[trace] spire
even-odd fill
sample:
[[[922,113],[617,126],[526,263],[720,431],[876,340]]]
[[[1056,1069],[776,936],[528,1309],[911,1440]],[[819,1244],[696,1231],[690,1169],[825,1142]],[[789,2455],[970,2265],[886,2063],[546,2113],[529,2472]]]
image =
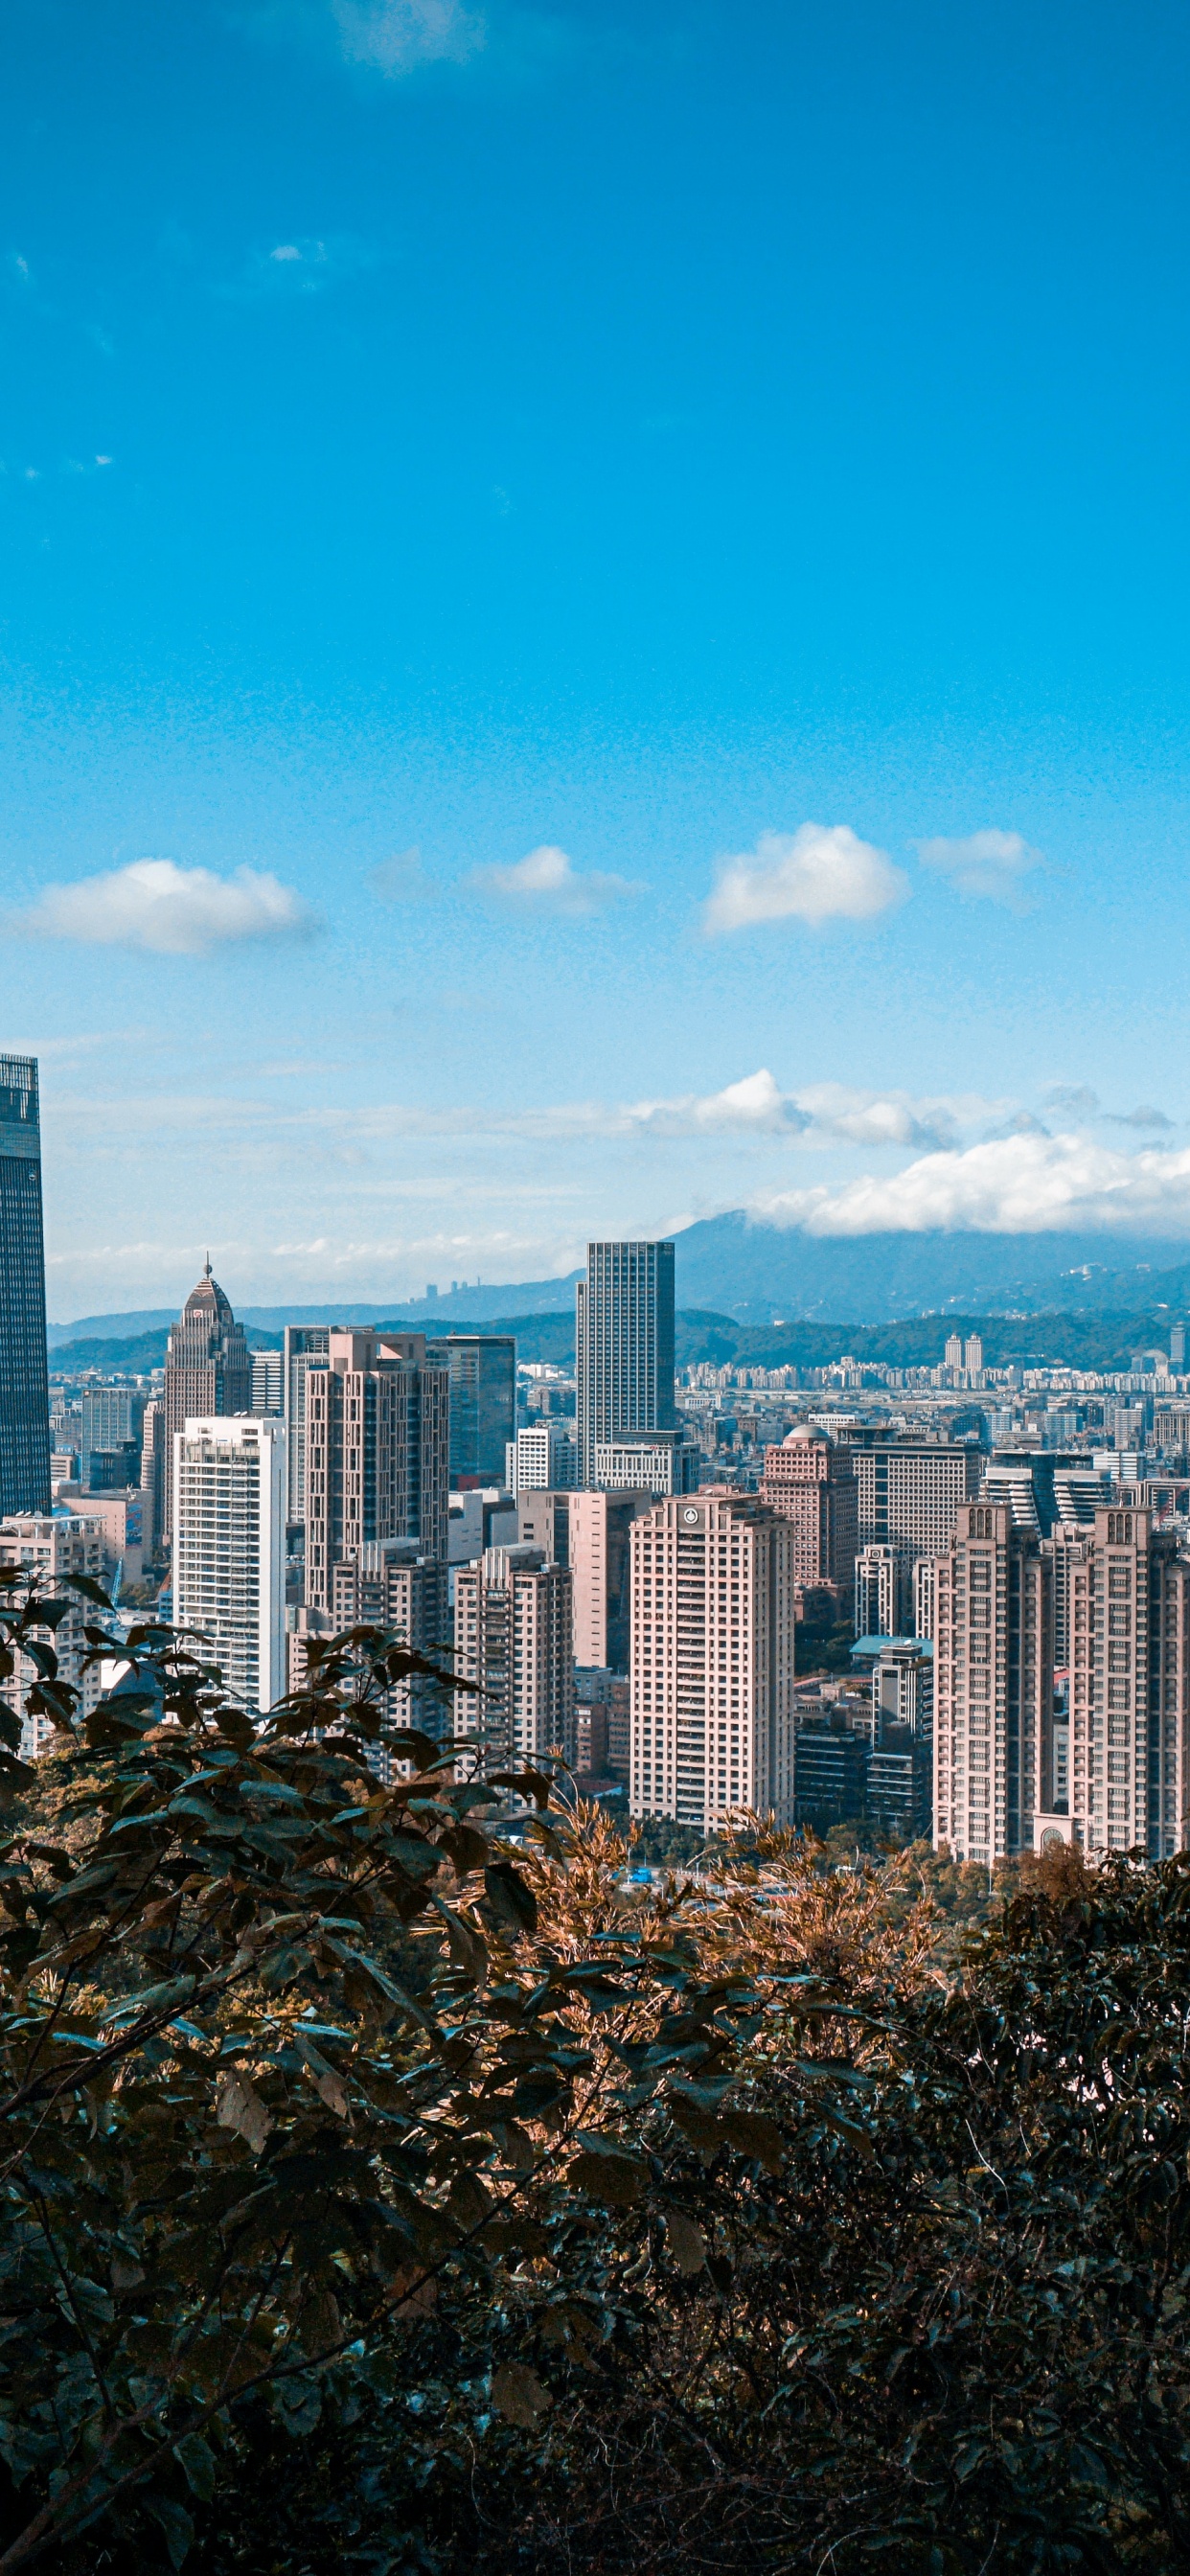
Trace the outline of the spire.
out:
[[[209,1279],[212,1275],[212,1269],[208,1248],[206,1254],[204,1276]]]

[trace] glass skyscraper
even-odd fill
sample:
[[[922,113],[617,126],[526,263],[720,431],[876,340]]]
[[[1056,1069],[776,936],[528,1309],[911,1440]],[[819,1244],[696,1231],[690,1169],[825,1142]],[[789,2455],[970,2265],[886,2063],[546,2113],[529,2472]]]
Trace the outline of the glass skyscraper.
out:
[[[513,1336],[453,1334],[427,1344],[427,1358],[449,1372],[450,1478],[454,1486],[463,1475],[498,1485],[504,1481],[506,1445],[516,1437],[516,1344]]]
[[[587,1244],[587,1276],[576,1287],[576,1404],[580,1486],[596,1484],[596,1448],[602,1445],[675,1430],[674,1354],[675,1342],[675,1258],[673,1242],[616,1241]]]
[[[5,1055],[0,1056],[0,1515],[49,1511],[50,1489],[45,1290],[38,1081],[36,1061]]]

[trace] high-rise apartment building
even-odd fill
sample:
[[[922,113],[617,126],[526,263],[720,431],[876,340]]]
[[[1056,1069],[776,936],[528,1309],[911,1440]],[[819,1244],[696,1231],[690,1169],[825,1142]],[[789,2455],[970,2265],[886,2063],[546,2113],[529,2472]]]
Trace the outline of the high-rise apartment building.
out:
[[[175,1627],[196,1632],[220,1670],[227,1693],[243,1705],[266,1713],[285,1692],[285,1434],[282,1422],[243,1415],[188,1418],[173,1440],[173,1615]]]
[[[1054,1776],[1067,1769],[1070,1825],[1066,1829],[1092,1854],[1138,1847],[1155,1861],[1190,1846],[1190,1562],[1176,1533],[1158,1530],[1149,1511],[1106,1507],[1096,1512],[1093,1528],[1064,1532],[1068,1584],[1069,1740],[1054,1746]],[[1050,1796],[1051,1832],[1063,1832],[1057,1800]]]
[[[447,1368],[449,1383],[449,1444],[451,1484],[456,1486],[463,1476],[484,1483],[498,1482],[505,1472],[506,1445],[516,1437],[516,1344],[513,1336],[452,1334],[427,1343],[427,1361]]]
[[[576,1400],[579,1481],[584,1487],[596,1484],[596,1448],[677,1428],[674,1392],[674,1245],[670,1242],[589,1242],[586,1277],[576,1288]]]
[[[50,1455],[38,1071],[33,1059],[0,1054],[0,1514],[48,1512],[50,1502]]]
[[[418,1555],[416,1541],[392,1540],[363,1543],[352,1560],[340,1562],[334,1569],[329,1629],[337,1635],[358,1624],[392,1629],[408,1649],[452,1668],[447,1565]],[[452,1723],[451,1697],[429,1677],[413,1675],[397,1683],[385,1696],[385,1715],[393,1726],[416,1728],[436,1738],[449,1735]]]
[[[287,1518],[292,1525],[302,1522],[304,1504],[306,1400],[306,1375],[312,1360],[325,1361],[329,1348],[329,1327],[325,1325],[285,1326],[283,1344],[283,1408],[287,1434]]]
[[[305,1377],[303,1518],[305,1525],[305,1591],[307,1606],[325,1610],[331,1607],[335,1565],[353,1559],[362,1545],[394,1538],[415,1540],[423,1557],[447,1561],[449,1397],[447,1369],[428,1361],[424,1335],[330,1328],[326,1358],[310,1355]]]
[[[514,1440],[506,1444],[503,1465],[504,1481],[509,1491],[516,1495],[532,1489],[563,1491],[574,1487],[577,1475],[577,1452],[568,1424],[543,1416],[531,1424],[521,1426]]]
[[[1007,1503],[960,1505],[948,1551],[936,1561],[934,1717],[934,1838],[961,1858],[991,1864],[1034,1848],[1034,1817],[1047,1808],[1053,1704],[1053,1563],[1045,1543],[1016,1524]]]
[[[749,1495],[703,1493],[693,1499],[670,1498],[634,1521],[631,1532],[631,1813],[662,1816],[706,1832],[736,1807],[774,1813],[780,1823],[792,1822],[794,1769],[794,1537],[790,1524]]]
[[[102,1520],[89,1516],[13,1515],[0,1522],[0,1565],[25,1567],[48,1590],[69,1574],[85,1575],[102,1583],[109,1582],[115,1566]],[[77,1596],[57,1628],[34,1631],[37,1641],[51,1646],[57,1655],[60,1677],[79,1692],[79,1713],[88,1716],[102,1694],[98,1664],[84,1662],[88,1651],[85,1626],[96,1621],[96,1608]],[[53,1744],[54,1730],[49,1719],[30,1713],[27,1698],[39,1676],[32,1658],[20,1655],[15,1671],[0,1683],[0,1695],[22,1724],[20,1759],[35,1760]]]
[[[851,1446],[857,1485],[859,1546],[880,1543],[894,1547],[910,1564],[919,1556],[939,1555],[948,1546],[961,1506],[977,1497],[985,1461],[979,1446],[961,1442],[936,1444],[880,1440]]]
[[[175,1438],[189,1419],[239,1415],[250,1410],[252,1391],[251,1359],[242,1327],[236,1324],[228,1299],[212,1277],[209,1257],[202,1277],[188,1299],[179,1322],[170,1330],[164,1376],[166,1459],[173,1460]],[[172,1530],[173,1472],[165,1478],[165,1536]]]
[[[968,1337],[963,1347],[963,1367],[969,1379],[974,1380],[982,1376],[984,1365],[984,1356],[982,1338],[975,1334]]]
[[[140,1485],[143,1498],[142,1515],[142,1537],[145,1558],[154,1562],[162,1545],[166,1522],[166,1488],[170,1472],[170,1460],[165,1437],[165,1407],[163,1397],[154,1397],[146,1404],[143,1416]]]
[[[944,1354],[944,1365],[948,1370],[961,1371],[964,1363],[964,1346],[962,1337],[956,1333],[947,1338]]]
[[[575,1750],[572,1580],[568,1568],[546,1563],[542,1550],[523,1544],[487,1550],[476,1563],[456,1570],[454,1667],[460,1677],[479,1685],[479,1695],[458,1693],[453,1726],[457,1737],[484,1735],[483,1768],[497,1768],[513,1758],[529,1761],[556,1752],[573,1767]]]
[[[629,1669],[631,1590],[631,1534],[634,1523],[655,1508],[656,1498],[649,1490],[575,1492],[568,1500],[569,1565],[573,1580],[575,1665],[626,1675]]]
[[[858,1537],[857,1487],[851,1450],[837,1446],[824,1431],[801,1423],[779,1445],[766,1448],[764,1474],[760,1490],[762,1503],[789,1522],[793,1535],[794,1579],[799,1588],[830,1585],[840,1593],[845,1615],[852,1605]]]

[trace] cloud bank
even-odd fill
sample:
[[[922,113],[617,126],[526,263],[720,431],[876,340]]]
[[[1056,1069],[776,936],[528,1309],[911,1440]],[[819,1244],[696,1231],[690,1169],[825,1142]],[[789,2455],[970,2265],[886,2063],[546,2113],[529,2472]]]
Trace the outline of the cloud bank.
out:
[[[166,954],[201,955],[228,944],[308,936],[317,925],[300,897],[271,874],[242,867],[226,879],[205,868],[184,869],[171,860],[142,859],[115,871],[61,885],[48,885],[32,908],[7,915],[3,925],[10,933]]]
[[[711,936],[790,917],[815,927],[831,919],[864,920],[878,915],[904,899],[909,890],[907,878],[878,847],[863,841],[847,826],[824,827],[808,821],[792,834],[766,832],[760,836],[754,852],[731,855],[721,863],[718,882],[704,909],[703,928]]]
[[[1190,1230],[1190,1150],[1168,1151],[1150,1147],[1129,1155],[1077,1134],[1051,1136],[1037,1129],[923,1156],[889,1177],[866,1175],[841,1186],[777,1194],[756,1206],[769,1221],[826,1236],[860,1236],[873,1233],[954,1230],[994,1233],[1041,1233],[1060,1230],[1175,1232]]]

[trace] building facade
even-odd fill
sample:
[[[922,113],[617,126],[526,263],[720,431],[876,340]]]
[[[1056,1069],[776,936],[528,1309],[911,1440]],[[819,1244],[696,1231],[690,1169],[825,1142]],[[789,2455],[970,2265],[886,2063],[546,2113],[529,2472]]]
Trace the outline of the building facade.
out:
[[[626,1491],[584,1491],[570,1496],[568,1516],[568,1558],[573,1581],[574,1623],[573,1656],[578,1667],[628,1675],[631,1626],[631,1531],[636,1520],[655,1508],[656,1496],[645,1488]]]
[[[857,1487],[859,1547],[875,1543],[894,1547],[909,1569],[919,1556],[938,1556],[948,1547],[960,1508],[978,1494],[986,1461],[976,1444],[877,1441],[852,1448]]]
[[[304,1503],[306,1399],[306,1373],[312,1360],[325,1361],[330,1346],[328,1325],[292,1326],[284,1328],[282,1360],[283,1408],[287,1434],[287,1517],[292,1526],[302,1522]]]
[[[427,1361],[425,1336],[414,1334],[387,1335],[330,1328],[326,1358],[310,1356],[305,1374],[303,1519],[305,1526],[305,1598],[309,1608],[331,1608],[335,1566],[355,1558],[361,1546],[394,1538],[415,1540],[423,1557],[447,1561],[449,1403],[447,1370]]]
[[[1107,1507],[1097,1511],[1092,1529],[1062,1534],[1068,1574],[1068,1743],[1054,1746],[1054,1774],[1067,1773],[1069,1825],[1063,1827],[1058,1797],[1050,1797],[1048,1831],[1070,1834],[1092,1855],[1138,1848],[1154,1861],[1190,1846],[1190,1563],[1176,1534],[1157,1530],[1149,1511]]]
[[[571,1577],[568,1569],[546,1563],[542,1550],[523,1544],[487,1550],[475,1564],[459,1569],[455,1577],[454,1665],[459,1676],[478,1685],[478,1693],[458,1693],[454,1721],[456,1738],[482,1737],[481,1767],[490,1770],[512,1760],[531,1761],[556,1753],[573,1768],[576,1750]]]
[[[659,1433],[647,1440],[618,1439],[595,1443],[592,1485],[599,1490],[616,1491],[646,1487],[656,1496],[697,1491],[702,1471],[702,1452],[686,1430],[666,1435]]]
[[[903,1561],[896,1550],[874,1544],[859,1550],[855,1562],[854,1587],[854,1625],[856,1637],[895,1636],[903,1634],[902,1605],[904,1590]]]
[[[506,1444],[503,1465],[504,1480],[508,1490],[515,1495],[534,1489],[557,1491],[573,1489],[577,1479],[577,1451],[567,1424],[543,1416],[538,1421],[521,1427],[515,1438]]]
[[[631,1812],[636,1816],[659,1815],[706,1832],[738,1807],[774,1814],[781,1823],[793,1821],[793,1699],[795,1608],[791,1525],[749,1495],[704,1493],[687,1499],[669,1498],[633,1522],[631,1533]]]
[[[419,1556],[416,1543],[405,1539],[363,1543],[354,1558],[335,1565],[329,1628],[336,1635],[361,1624],[392,1630],[406,1647],[449,1670],[452,1663],[451,1622],[446,1563]],[[385,1717],[392,1726],[415,1728],[438,1739],[451,1733],[452,1696],[429,1676],[411,1675],[397,1683],[385,1696]]]
[[[175,1439],[189,1419],[239,1415],[250,1411],[252,1396],[251,1358],[242,1327],[237,1325],[225,1294],[212,1277],[209,1258],[203,1276],[188,1299],[179,1322],[171,1329],[167,1347],[163,1388],[166,1458],[173,1462]],[[164,1535],[168,1537],[172,1528],[174,1482],[172,1471],[165,1476]]]
[[[0,1515],[47,1513],[50,1505],[50,1450],[38,1069],[34,1059],[0,1054]]]
[[[780,1446],[766,1448],[761,1500],[790,1524],[796,1580],[799,1588],[827,1585],[837,1590],[846,1613],[853,1604],[858,1536],[857,1487],[851,1450],[836,1446],[823,1430],[799,1424]]]
[[[576,1288],[576,1413],[580,1484],[596,1484],[596,1448],[677,1428],[674,1388],[674,1245],[670,1242],[589,1242],[586,1277]]]
[[[1008,1503],[960,1505],[948,1552],[936,1561],[934,1656],[934,1840],[962,1859],[992,1864],[1034,1849],[1035,1818],[1048,1808],[1052,1760],[1053,1688],[1053,1559],[1044,1542],[1016,1524]]]
[[[285,1434],[282,1422],[244,1416],[192,1418],[173,1436],[173,1615],[175,1627],[194,1632],[221,1673],[228,1695],[244,1706],[267,1712],[285,1692]]]
[[[13,1515],[0,1522],[0,1565],[25,1567],[47,1591],[65,1575],[80,1574],[107,1585],[115,1568],[102,1520],[85,1516]],[[97,1621],[96,1606],[76,1597],[57,1628],[35,1630],[36,1639],[56,1651],[61,1679],[79,1692],[79,1713],[88,1716],[102,1694],[99,1665],[83,1662],[88,1650],[84,1627]],[[39,1677],[31,1657],[19,1656],[15,1671],[0,1683],[0,1696],[21,1722],[20,1759],[30,1761],[39,1757],[55,1740],[51,1721],[28,1710],[29,1692]]]
[[[449,1451],[451,1484],[457,1485],[461,1477],[496,1483],[505,1472],[506,1445],[516,1437],[516,1344],[513,1336],[453,1334],[427,1344],[427,1361],[446,1367],[449,1381]]]

